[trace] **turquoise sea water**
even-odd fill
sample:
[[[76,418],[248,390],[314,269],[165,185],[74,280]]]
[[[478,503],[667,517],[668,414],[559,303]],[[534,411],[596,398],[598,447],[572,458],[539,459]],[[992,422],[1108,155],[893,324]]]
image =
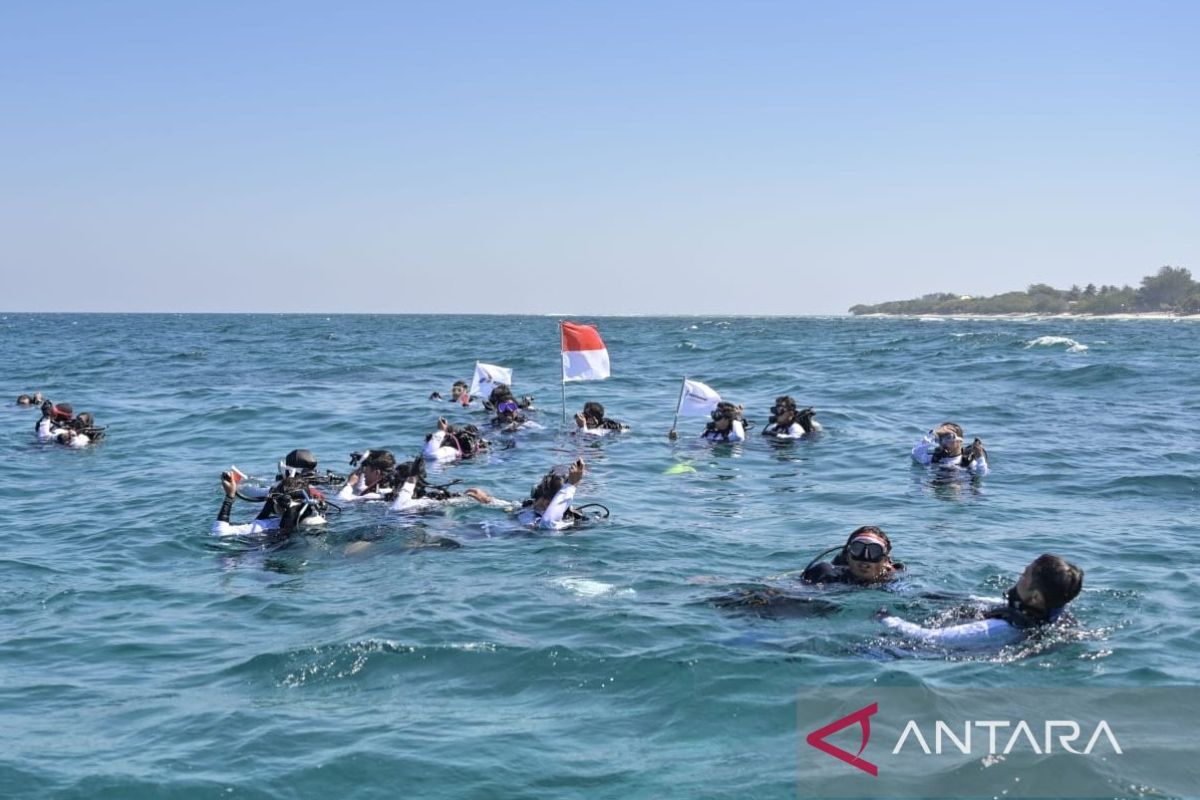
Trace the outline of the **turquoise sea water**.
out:
[[[595,398],[635,430],[600,442],[559,435],[557,320],[536,317],[8,315],[0,319],[4,514],[0,583],[0,793],[7,797],[795,797],[798,691],[811,686],[1194,685],[1200,677],[1200,588],[1195,556],[1200,480],[1200,329],[1193,321],[652,318],[597,320],[613,358],[612,380],[567,386],[569,409]],[[514,368],[517,394],[534,393],[546,431],[520,434],[480,462],[447,467],[445,475],[516,500],[552,465],[583,455],[591,465],[578,499],[608,504],[612,518],[568,535],[526,535],[491,508],[464,507],[410,519],[388,518],[380,507],[350,507],[323,532],[270,547],[216,540],[207,533],[220,504],[218,474],[232,464],[262,476],[292,447],[310,447],[327,467],[344,471],[349,451],[379,446],[412,456],[440,414],[481,423],[483,418],[425,398],[470,375],[475,359]],[[946,606],[915,596],[924,589],[997,596],[1043,550],[1067,556],[1088,572],[1070,636],[990,658],[902,657],[870,616],[882,604],[915,619],[930,619]],[[712,599],[758,583],[795,589],[785,574],[866,523],[883,526],[909,571],[905,592],[825,591],[833,606],[763,617],[719,607]],[[777,393],[815,406],[825,433],[812,442],[712,446],[697,439],[703,421],[683,419],[678,443],[666,438],[682,374],[706,381],[762,424]],[[940,481],[908,461],[912,442],[942,419],[954,419],[987,443],[993,473],[979,482]],[[109,424],[108,440],[82,452],[33,442],[36,411],[10,405],[18,393],[39,390]],[[423,546],[440,538],[460,542],[459,549]],[[249,520],[255,510],[239,502],[234,520]],[[696,472],[663,474],[679,462]]]

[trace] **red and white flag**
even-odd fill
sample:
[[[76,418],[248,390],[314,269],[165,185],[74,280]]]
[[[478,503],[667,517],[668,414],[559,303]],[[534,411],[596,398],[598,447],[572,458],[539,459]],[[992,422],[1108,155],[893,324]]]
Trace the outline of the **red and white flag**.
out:
[[[561,325],[563,381],[602,380],[610,377],[610,364],[608,352],[595,326],[562,321]]]

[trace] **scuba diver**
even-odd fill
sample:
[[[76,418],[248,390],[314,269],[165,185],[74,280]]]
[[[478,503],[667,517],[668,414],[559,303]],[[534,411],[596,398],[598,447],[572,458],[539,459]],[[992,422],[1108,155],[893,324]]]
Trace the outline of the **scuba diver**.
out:
[[[465,406],[469,405],[473,398],[469,395],[469,388],[467,384],[461,380],[454,382],[451,388],[451,396],[450,401]],[[428,399],[433,400],[444,400],[443,395],[437,391],[433,391]]]
[[[437,430],[427,436],[422,455],[427,459],[439,462],[446,462],[473,457],[489,448],[489,443],[480,433],[475,425],[453,426],[442,416],[438,421]]]
[[[517,400],[514,396],[510,387],[503,383],[496,383],[488,398],[483,401],[484,409],[491,412],[499,412],[499,404],[506,401],[512,401],[521,410],[532,408],[534,401],[534,396],[526,395]]]
[[[76,418],[72,406],[66,402],[56,404],[44,399],[41,405],[42,416],[35,425],[35,433],[39,441],[47,442],[51,441],[75,448],[82,448],[104,437],[105,429],[96,426],[93,415],[89,412],[83,412]]]
[[[893,561],[890,556],[892,548],[888,536],[878,527],[869,525],[860,527],[851,533],[844,545],[822,552],[806,567],[801,576],[801,580],[807,583],[846,583],[864,585],[879,584],[894,580],[905,568],[903,564]],[[820,561],[821,558],[835,550],[839,552],[831,561]]]
[[[1017,583],[1005,593],[1005,606],[990,608],[982,613],[982,619],[939,628],[923,627],[896,617],[881,609],[876,616],[883,625],[911,639],[938,646],[956,648],[972,648],[1015,643],[1039,628],[1057,622],[1062,616],[1066,607],[1082,590],[1084,573],[1081,568],[1055,555],[1044,553],[1027,566]]]
[[[39,441],[54,441],[63,433],[68,430],[67,423],[73,420],[74,416],[73,407],[67,403],[55,404],[48,400],[44,400],[41,405],[42,416],[35,425],[34,429]]]
[[[963,446],[964,439],[963,428],[954,422],[944,422],[924,436],[912,449],[911,454],[914,461],[925,466],[934,465],[941,467],[957,467],[968,471],[974,475],[983,476],[989,472],[986,451],[981,440],[976,437],[968,447]]]
[[[527,396],[520,401],[516,400],[507,384],[497,384],[490,394],[488,405],[496,415],[491,421],[492,425],[506,432],[514,432],[524,427],[540,428],[541,426],[529,419],[521,410],[531,408],[532,398]]]
[[[394,488],[389,498],[390,502],[389,511],[396,512],[406,512],[427,510],[439,508],[445,503],[468,497],[488,504],[491,499],[482,489],[470,488],[463,493],[451,492],[450,488],[457,480],[444,485],[437,485],[428,483],[424,456],[418,456],[410,462],[402,463],[395,467],[391,481]]]
[[[597,402],[585,402],[582,412],[576,414],[574,418],[578,431],[598,435],[604,435],[611,432],[629,431],[629,426],[615,420],[606,417],[603,405]]]
[[[702,437],[707,440],[718,442],[743,442],[746,437],[742,406],[721,400],[711,414],[712,421],[708,423]]]
[[[299,448],[291,451],[277,464],[277,473],[274,479],[275,485],[288,478],[297,478],[303,481],[305,486],[321,486],[325,487],[340,486],[346,481],[346,477],[327,470],[323,473],[317,473],[317,459],[311,450]],[[271,487],[238,485],[237,496],[241,499],[249,501],[264,500],[272,491]]]
[[[249,535],[268,533],[290,534],[298,528],[324,525],[326,521],[325,514],[330,505],[319,491],[308,487],[299,476],[286,477],[272,487],[259,514],[252,522],[240,524],[230,523],[230,516],[237,491],[237,482],[231,473],[226,472],[221,475],[225,497],[217,517],[212,526],[211,533],[218,536]]]
[[[16,400],[16,405],[21,406],[28,406],[41,405],[44,399],[40,392],[36,392],[32,395],[26,394],[20,394]]]
[[[807,434],[820,430],[820,425],[813,419],[815,412],[810,406],[798,411],[796,401],[791,396],[781,396],[776,398],[775,402],[770,411],[771,415],[768,423],[762,431],[762,435],[782,439],[797,439]]]
[[[514,512],[519,524],[538,529],[562,530],[593,517],[584,511],[594,505],[604,510],[594,516],[606,518],[609,510],[598,504],[588,504],[578,507],[571,506],[577,487],[586,471],[585,461],[581,458],[570,465],[558,465],[546,474],[531,490],[530,497],[518,504],[500,501],[479,489],[467,492],[469,496],[483,504],[500,506]]]
[[[359,454],[352,454],[351,463],[357,467],[348,477],[335,498],[340,501],[365,501],[386,499],[392,494],[394,486],[393,480],[396,463],[394,455],[388,450],[367,450],[361,457],[361,462],[356,465],[354,456]]]

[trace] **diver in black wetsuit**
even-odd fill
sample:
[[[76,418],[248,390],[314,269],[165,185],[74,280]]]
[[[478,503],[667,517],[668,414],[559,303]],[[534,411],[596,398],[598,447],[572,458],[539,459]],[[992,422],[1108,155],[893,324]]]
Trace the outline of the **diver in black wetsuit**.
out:
[[[897,573],[905,569],[903,564],[892,561],[890,540],[882,530],[875,526],[862,526],[851,533],[846,542],[832,561],[814,561],[807,566],[800,579],[807,583],[845,583],[865,585],[885,583],[898,577]],[[817,557],[818,559],[832,551],[826,551]]]

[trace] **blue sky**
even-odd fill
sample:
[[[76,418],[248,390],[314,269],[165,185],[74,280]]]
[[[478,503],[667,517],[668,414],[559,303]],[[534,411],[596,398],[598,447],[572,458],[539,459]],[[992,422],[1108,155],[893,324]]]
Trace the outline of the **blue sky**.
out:
[[[1200,269],[1200,3],[807,3],[793,2],[181,3],[119,2],[0,5],[0,227],[3,310],[843,314],[848,306],[945,290],[985,294],[1047,283],[1133,283],[1165,264]]]

